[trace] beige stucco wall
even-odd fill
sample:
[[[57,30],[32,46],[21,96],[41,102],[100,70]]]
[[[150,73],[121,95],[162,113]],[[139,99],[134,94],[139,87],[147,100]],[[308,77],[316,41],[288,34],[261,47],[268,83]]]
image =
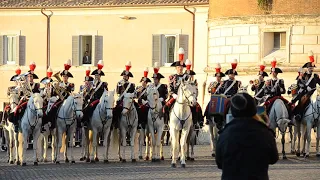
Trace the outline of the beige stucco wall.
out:
[[[120,8],[88,9],[57,9],[53,10],[54,14],[51,19],[51,66],[55,72],[63,70],[63,65],[65,61],[72,58],[72,36],[79,35],[99,35],[103,36],[103,58],[105,65],[103,71],[107,75],[101,79],[108,82],[110,89],[115,89],[117,81],[121,79],[120,74],[124,68],[126,62],[131,60],[132,64],[131,72],[134,74],[133,82],[138,83],[143,74],[143,68],[152,66],[152,34],[189,34],[189,60],[192,56],[192,16],[181,7],[150,7],[148,8]],[[41,78],[45,76],[46,68],[46,18],[41,14],[40,10],[0,10],[0,35],[4,35],[8,33],[14,33],[26,36],[26,66],[21,68],[23,72],[27,71],[29,62],[35,61],[37,65],[35,72]],[[204,77],[203,70],[207,63],[207,28],[208,6],[198,6],[196,9],[195,60],[194,67],[196,72]],[[12,75],[14,75],[15,65],[4,65],[0,67],[1,88],[0,91],[0,102],[6,101],[6,88],[13,83],[8,82]],[[70,72],[75,76],[69,81],[76,83],[77,91],[82,83],[85,75],[85,67],[71,67]],[[174,73],[174,69],[169,67],[161,67],[160,72],[166,76]],[[133,20],[123,20],[119,16],[127,16],[137,18]],[[167,83],[167,79],[162,79],[163,83]],[[150,76],[154,72],[150,72]]]

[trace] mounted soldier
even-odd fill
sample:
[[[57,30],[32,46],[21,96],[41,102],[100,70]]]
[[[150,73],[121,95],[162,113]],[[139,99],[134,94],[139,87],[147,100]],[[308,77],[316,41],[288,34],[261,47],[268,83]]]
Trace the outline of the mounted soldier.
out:
[[[118,123],[123,107],[122,101],[123,103],[123,97],[125,93],[134,93],[135,89],[135,84],[130,82],[129,83],[129,78],[134,76],[133,75],[129,70],[131,69],[131,61],[128,61],[126,65],[125,66],[126,69],[124,70],[123,71],[120,76],[121,76],[124,78],[117,83],[116,93],[117,93],[119,97],[117,101],[116,102],[116,106],[114,110],[113,119],[113,124],[116,128],[118,125]]]
[[[192,115],[193,119],[193,123],[194,125],[198,123],[198,121],[201,128],[203,125],[203,119],[201,106],[197,102],[196,106],[191,107]],[[185,74],[187,81],[192,81],[194,77],[195,74],[196,76],[196,73],[192,70],[191,69],[192,64],[190,60],[188,59],[186,59],[186,69]],[[196,87],[197,95],[198,97],[198,87],[197,80],[194,80],[194,84]]]
[[[59,76],[59,72],[54,75],[53,75],[58,81],[58,83],[55,83],[54,86],[55,92],[55,96],[51,98],[48,104],[49,108],[49,113],[48,111],[47,116],[51,119],[48,121],[52,122],[50,128],[51,130],[55,128],[55,123],[54,123],[56,118],[57,112],[60,106],[61,106],[65,99],[69,98],[68,97],[74,89],[74,85],[73,83],[69,83],[68,80],[69,78],[73,78],[73,76],[69,71],[69,70],[71,67],[71,60],[68,60],[64,65],[64,69],[60,74],[61,78],[62,76],[62,81]]]
[[[172,106],[176,100],[179,87],[181,83],[182,79],[186,81],[188,77],[183,73],[183,68],[186,67],[185,63],[183,62],[184,58],[184,49],[182,48],[180,48],[178,52],[179,56],[179,61],[177,61],[171,64],[171,67],[175,67],[177,72],[176,74],[169,76],[169,92],[170,98],[166,103],[164,107],[164,111],[169,117],[169,112]]]
[[[223,83],[222,78],[226,76],[225,75],[222,71],[221,73],[221,66],[218,62],[215,68],[216,74],[215,72],[216,81],[210,83],[208,88],[208,92],[210,95],[217,94],[219,93],[216,93],[220,91],[218,90],[223,87]],[[206,123],[208,126],[211,120],[209,114],[209,109],[210,103],[209,101],[207,106],[206,107],[206,111],[205,109],[204,115],[206,118]]]
[[[296,78],[297,81],[296,84],[292,84],[288,89],[287,94],[290,95],[291,93],[292,97],[291,102],[289,104],[292,110],[293,109],[295,108],[295,103],[302,97],[298,96],[298,93],[300,89],[305,87],[305,83],[306,83],[303,76],[304,76],[304,71],[302,67],[301,66],[298,70],[298,76]]]
[[[141,86],[137,86],[135,92],[135,97],[137,98],[137,102],[135,102],[136,110],[137,108],[138,118],[138,129],[145,129],[146,127],[148,115],[148,110],[149,110],[148,106],[147,95],[147,91],[148,83],[152,82],[151,81],[147,76],[148,76],[148,68],[146,68],[144,72],[144,76],[140,79]]]
[[[86,75],[84,79],[84,85],[81,85],[80,88],[80,92],[83,96],[84,100],[84,107],[86,107],[86,106],[89,102],[90,97],[89,93],[93,87],[93,84],[94,78],[90,76],[90,71],[91,73],[90,67],[87,67],[86,72],[85,70]]]
[[[250,84],[252,84],[251,89],[251,90],[255,92],[255,94],[254,98],[257,105],[258,105],[263,102],[261,102],[261,101],[264,96],[264,94],[265,82],[264,77],[268,77],[268,74],[264,71],[266,66],[265,65],[264,63],[260,65],[260,71],[258,73],[259,79],[255,79],[253,82],[251,79]]]
[[[34,82],[34,79],[39,79],[37,75],[34,72],[36,65],[33,61],[29,66],[29,68],[30,70],[26,73],[22,75],[19,76],[22,82],[21,83],[19,89],[21,98],[18,105],[15,110],[13,115],[14,115],[13,119],[13,123],[15,126],[15,132],[18,132],[19,122],[24,113],[28,100],[30,97],[32,93],[40,93],[40,84]],[[25,78],[26,75],[26,80]]]
[[[236,70],[237,64],[237,60],[235,59],[231,64],[232,69],[227,70],[224,74],[229,76],[229,79],[222,82],[222,87],[217,90],[217,93],[220,94],[226,95],[229,98],[233,96],[237,93],[239,88],[241,85],[241,81],[236,80],[235,77],[238,74]]]
[[[269,111],[273,104],[273,103],[276,99],[280,99],[284,101],[284,104],[287,104],[288,102],[283,96],[282,98],[282,94],[285,94],[286,91],[284,83],[284,80],[277,77],[279,73],[283,73],[281,69],[276,67],[277,61],[274,59],[271,63],[272,68],[271,69],[272,79],[270,79],[266,81],[266,85],[264,89],[264,92],[267,97],[265,104],[264,104],[266,108],[267,112],[268,115],[269,113]]]
[[[314,61],[314,56],[312,51],[310,52],[309,53],[309,59],[310,61],[304,64],[305,65],[301,68],[307,68],[307,70],[303,75],[302,77],[298,79],[298,84],[299,88],[297,97],[290,103],[294,104],[298,101],[299,101],[298,105],[294,108],[293,113],[294,116],[297,121],[301,121],[301,119],[303,116],[306,108],[311,102],[311,98],[313,94],[316,89],[316,84],[320,85],[320,81],[319,76],[318,74],[313,73],[314,68],[316,67]]]
[[[154,69],[153,67],[154,73],[152,77],[154,82],[150,85],[157,89],[159,93],[159,100],[161,101],[162,105],[163,106],[164,106],[168,97],[168,86],[166,84],[162,84],[161,85],[160,80],[165,77],[160,73],[159,74],[160,67],[158,62],[155,62],[154,65]],[[164,118],[165,125],[166,124],[168,124],[169,117],[165,115]]]
[[[86,129],[89,121],[90,116],[91,117],[94,110],[98,104],[101,97],[105,90],[108,91],[108,83],[106,82],[102,82],[101,80],[101,76],[105,76],[104,72],[102,70],[104,64],[102,60],[100,60],[97,65],[97,69],[92,72],[91,75],[94,75],[95,77],[92,89],[91,90],[88,95],[89,95],[89,101],[88,105],[84,108],[83,113],[84,111],[84,118],[82,118],[83,124],[84,122],[84,126]],[[90,80],[90,76],[89,79],[87,80]]]

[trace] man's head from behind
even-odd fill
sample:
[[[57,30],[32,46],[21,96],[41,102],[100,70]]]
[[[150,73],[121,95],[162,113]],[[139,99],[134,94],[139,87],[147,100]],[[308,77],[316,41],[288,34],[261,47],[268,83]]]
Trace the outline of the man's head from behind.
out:
[[[236,118],[249,117],[253,117],[257,112],[256,105],[254,99],[248,93],[242,92],[244,93],[239,93],[232,97],[230,101],[231,101],[231,112],[233,117]]]

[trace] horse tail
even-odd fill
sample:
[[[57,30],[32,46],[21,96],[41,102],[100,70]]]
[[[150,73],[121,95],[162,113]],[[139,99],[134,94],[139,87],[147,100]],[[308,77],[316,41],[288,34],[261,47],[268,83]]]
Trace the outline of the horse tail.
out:
[[[118,129],[114,128],[112,132],[112,147],[113,151],[117,152],[119,147],[119,136]]]

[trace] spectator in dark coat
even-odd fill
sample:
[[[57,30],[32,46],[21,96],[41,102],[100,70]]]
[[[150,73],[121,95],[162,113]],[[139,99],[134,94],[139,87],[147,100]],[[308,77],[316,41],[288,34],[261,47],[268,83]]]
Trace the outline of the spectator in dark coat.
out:
[[[219,169],[222,169],[222,180],[268,180],[268,170],[269,164],[275,164],[279,158],[273,131],[269,129],[256,113],[257,113],[255,102],[253,98],[248,93],[240,93],[231,98],[231,113],[234,118],[231,122],[227,124],[223,130],[219,132],[220,134],[217,144],[216,153],[216,162]]]

